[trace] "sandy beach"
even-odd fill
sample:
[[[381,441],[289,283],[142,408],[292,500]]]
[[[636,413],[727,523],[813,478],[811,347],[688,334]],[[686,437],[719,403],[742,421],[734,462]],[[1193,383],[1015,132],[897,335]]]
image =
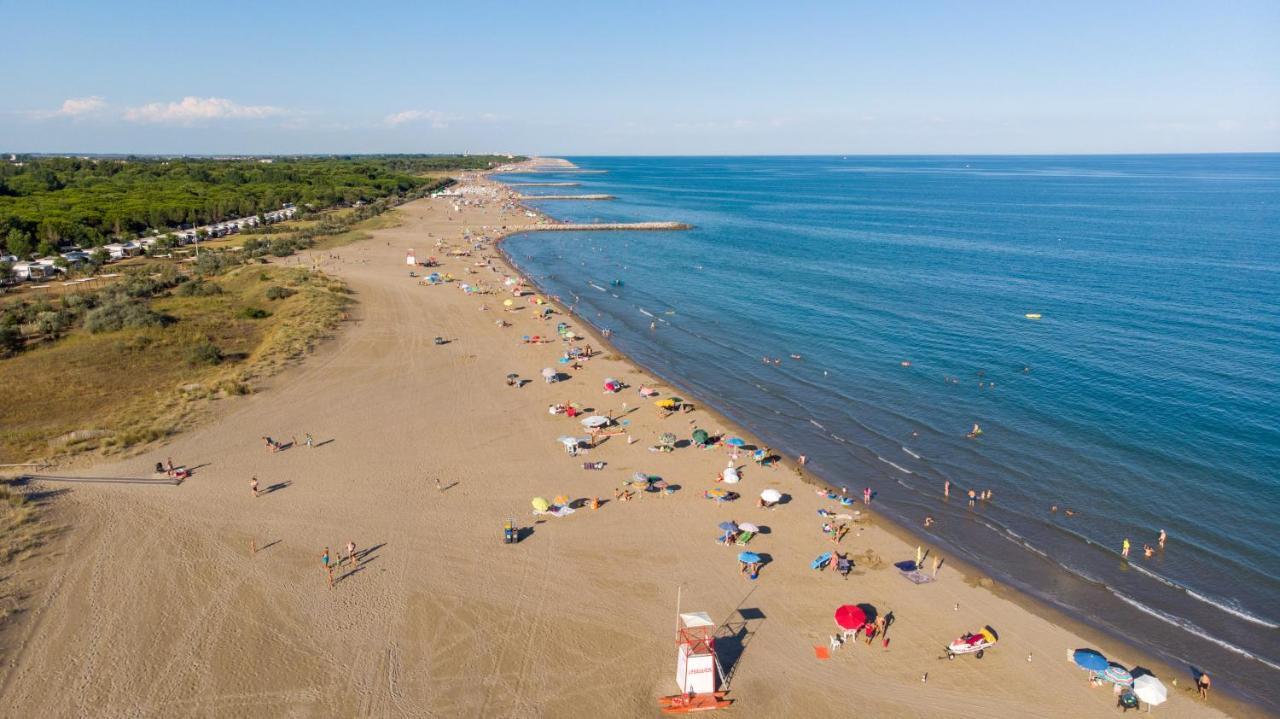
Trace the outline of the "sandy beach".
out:
[[[682,393],[697,409],[663,418],[653,403],[675,391],[615,353],[566,313],[541,322],[527,296],[506,310],[503,278],[514,274],[491,245],[498,236],[546,220],[504,202],[512,193],[480,177],[469,177],[470,194],[417,201],[399,208],[403,223],[358,243],[306,258],[349,283],[357,303],[341,334],[257,395],[227,401],[216,420],[149,452],[83,472],[99,477],[151,477],[154,463],[167,457],[196,470],[181,486],[78,485],[58,499],[57,517],[68,529],[25,616],[4,640],[0,715],[17,717],[482,716],[490,717],[657,716],[657,697],[674,693],[677,591],[683,611],[705,611],[720,624],[734,717],[867,716],[895,717],[1108,716],[1118,710],[1109,684],[1094,688],[1066,656],[1074,648],[1093,647],[1129,667],[1145,663],[1170,687],[1170,700],[1152,712],[1170,718],[1253,714],[1215,694],[1207,704],[1192,696],[1190,674],[1152,663],[1122,643],[1100,637],[1004,590],[948,557],[931,584],[905,581],[893,563],[916,558],[916,543],[863,507],[846,508],[817,494],[790,462],[759,468],[744,453],[737,501],[718,503],[703,497],[729,459],[725,448],[649,451],[664,431],[687,440],[694,426],[729,436],[741,431]],[[894,616],[887,643],[856,641],[819,660],[814,648],[828,648],[837,605],[865,603]],[[623,432],[572,458],[555,438],[584,433],[577,419],[549,413],[547,406],[568,401],[624,421]],[[758,580],[741,575],[734,548],[716,541],[726,519],[762,527],[748,547],[767,558]],[[525,344],[524,335],[552,336],[562,320],[598,351],[577,370],[558,363],[565,343]],[[942,656],[948,641],[987,625],[999,630],[1000,642],[982,658]],[[660,476],[679,490],[615,501],[615,491],[637,472]],[[565,517],[532,516],[532,497],[606,500]],[[420,261],[433,254],[457,281],[428,287],[404,263],[409,247]],[[837,548],[822,533],[822,511],[860,512]],[[855,566],[848,578],[809,567],[814,557],[833,549],[850,554]],[[331,589],[320,559],[326,546],[337,560],[354,541],[361,562],[340,566]],[[761,490],[773,488],[787,499],[774,509],[755,506]],[[507,517],[525,530],[518,545],[501,543]],[[264,447],[262,436],[299,444],[276,453]],[[490,241],[467,256],[446,256],[445,249],[468,250],[481,235]],[[601,390],[609,376],[630,386],[616,395]],[[569,375],[553,385],[540,378],[545,366]],[[493,288],[494,294],[467,294],[462,282]],[[511,372],[530,382],[514,389],[503,379]],[[602,470],[584,471],[583,462],[605,462]],[[641,386],[658,389],[658,397],[640,397]]]

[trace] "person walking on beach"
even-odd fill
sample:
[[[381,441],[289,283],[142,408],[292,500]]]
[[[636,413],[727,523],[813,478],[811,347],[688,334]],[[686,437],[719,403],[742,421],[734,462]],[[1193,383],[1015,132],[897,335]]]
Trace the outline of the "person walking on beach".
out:
[[[359,562],[356,553],[356,546],[353,540],[349,540],[346,546],[346,550],[347,554],[346,559],[354,566],[358,566]]]
[[[313,448],[314,444],[313,436],[309,433],[304,433],[304,439],[305,443],[308,449]]]
[[[1207,695],[1208,691],[1211,687],[1211,679],[1207,673],[1201,672],[1196,681],[1196,685],[1199,695],[1202,700],[1207,700]]]
[[[1129,556],[1130,548],[1130,541],[1127,537],[1123,539],[1122,546],[1122,557],[1126,558]]]
[[[166,472],[168,476],[173,476],[175,472],[175,467],[171,457],[168,457],[166,463]]]
[[[942,559],[939,555],[935,555],[932,563],[933,567],[932,572],[932,576],[936,578],[940,569],[942,563]]]
[[[259,485],[258,480],[255,476],[251,478],[250,485],[251,490],[253,497],[257,498],[259,495]]]
[[[328,576],[330,586],[332,589],[333,583],[332,566],[329,548],[326,546],[322,554],[321,558],[323,566]]]

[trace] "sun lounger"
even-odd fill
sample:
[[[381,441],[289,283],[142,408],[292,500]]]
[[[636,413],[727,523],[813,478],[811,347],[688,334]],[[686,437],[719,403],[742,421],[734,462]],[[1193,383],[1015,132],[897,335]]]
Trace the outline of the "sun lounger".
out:
[[[755,532],[746,531],[742,531],[739,535],[735,543],[740,546],[746,546],[751,540],[755,536]]]
[[[900,570],[900,574],[906,579],[914,584],[923,584],[935,581],[935,578],[918,569],[910,571]]]

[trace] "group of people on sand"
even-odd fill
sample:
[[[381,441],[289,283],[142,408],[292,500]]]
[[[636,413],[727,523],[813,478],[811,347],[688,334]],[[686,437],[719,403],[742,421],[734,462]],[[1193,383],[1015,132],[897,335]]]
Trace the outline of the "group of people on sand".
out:
[[[346,552],[345,556],[339,557],[336,562],[332,559],[329,547],[326,546],[323,551],[321,557],[323,569],[326,573],[329,585],[331,589],[335,587],[334,573],[335,569],[341,568],[344,564],[349,563],[352,568],[358,567],[360,561],[357,552],[356,545],[353,540],[349,540],[346,546]]]

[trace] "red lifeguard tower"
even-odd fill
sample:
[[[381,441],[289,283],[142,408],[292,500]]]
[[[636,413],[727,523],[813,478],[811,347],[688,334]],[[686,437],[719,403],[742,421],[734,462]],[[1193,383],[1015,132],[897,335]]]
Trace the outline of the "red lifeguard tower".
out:
[[[712,710],[729,706],[732,702],[724,698],[727,692],[717,689],[725,684],[725,678],[714,649],[714,631],[717,625],[705,612],[678,613],[676,682],[681,693],[660,698],[659,703],[664,713],[683,713]]]

